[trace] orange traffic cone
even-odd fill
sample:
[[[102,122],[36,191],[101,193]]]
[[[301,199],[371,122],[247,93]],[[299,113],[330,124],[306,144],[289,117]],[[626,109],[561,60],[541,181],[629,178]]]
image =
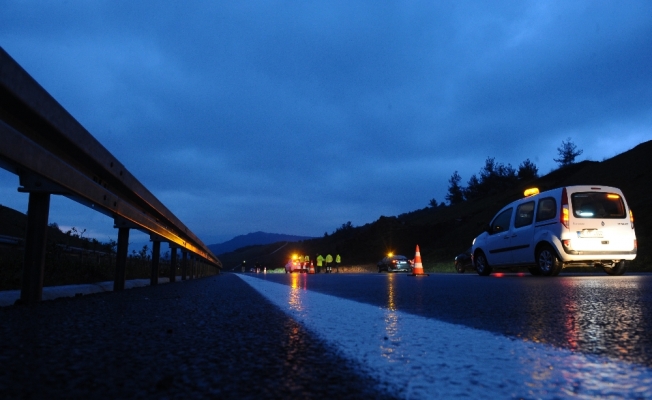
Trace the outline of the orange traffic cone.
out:
[[[312,261],[311,260],[309,270],[309,274],[315,274],[315,269]]]
[[[416,249],[416,251],[414,261],[413,274],[407,275],[410,276],[429,276],[429,274],[425,274],[424,272],[420,254],[419,246],[417,244]]]

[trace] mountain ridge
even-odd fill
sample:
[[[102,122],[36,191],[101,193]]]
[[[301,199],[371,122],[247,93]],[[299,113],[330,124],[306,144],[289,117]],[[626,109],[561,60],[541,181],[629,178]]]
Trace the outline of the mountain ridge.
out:
[[[262,232],[261,230],[243,235],[239,235],[225,242],[213,244],[207,246],[216,256],[236,250],[244,247],[258,245],[265,245],[280,242],[301,242],[299,241],[314,239],[314,237]]]

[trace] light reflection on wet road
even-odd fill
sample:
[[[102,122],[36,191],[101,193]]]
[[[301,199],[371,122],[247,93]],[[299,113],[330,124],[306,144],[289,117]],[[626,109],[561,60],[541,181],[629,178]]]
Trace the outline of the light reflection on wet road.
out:
[[[620,277],[596,275],[563,275],[552,279],[511,274],[500,277],[482,277],[471,275],[434,274],[429,277],[412,278],[402,274],[319,275],[297,276],[258,274],[258,278],[294,286],[301,284],[311,290],[369,304],[381,306],[388,310],[388,322],[392,319],[391,311],[396,310],[488,331],[589,354],[599,355],[652,367],[652,275],[627,275]],[[392,335],[388,324],[388,339]]]
[[[652,372],[650,359],[649,314],[651,276],[602,277],[590,276],[568,276],[552,279],[506,275],[500,278],[450,275],[433,275],[427,278],[413,278],[403,275],[362,275],[258,276],[244,280],[291,315],[324,338],[334,343],[348,356],[368,366],[369,374],[387,382],[402,397],[427,398],[434,396],[513,397],[540,398],[571,397],[583,398],[604,397],[644,398],[652,392]],[[318,292],[336,296],[324,296]]]

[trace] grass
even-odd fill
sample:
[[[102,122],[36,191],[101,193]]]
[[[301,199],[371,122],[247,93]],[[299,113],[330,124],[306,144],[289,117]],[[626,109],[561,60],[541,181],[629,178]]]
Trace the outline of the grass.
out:
[[[456,268],[455,270],[454,262],[423,262],[424,272],[431,273],[456,273]]]

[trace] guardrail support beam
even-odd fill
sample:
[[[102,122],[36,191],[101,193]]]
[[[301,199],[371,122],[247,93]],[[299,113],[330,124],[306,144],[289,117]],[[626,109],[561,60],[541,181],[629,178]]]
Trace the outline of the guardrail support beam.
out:
[[[159,269],[160,253],[161,242],[156,240],[153,243],[152,257],[150,285],[154,286],[158,284]]]
[[[186,280],[187,270],[187,260],[188,252],[186,251],[182,251],[182,268],[181,281]]]
[[[116,267],[114,285],[114,291],[123,291],[125,287],[126,271],[126,267],[128,251],[129,228],[125,227],[118,228],[118,237],[116,261]]]
[[[40,302],[42,298],[43,279],[46,250],[47,228],[49,213],[50,197],[50,193],[44,192],[31,192],[29,195],[28,208],[28,216],[24,260],[23,279],[20,299],[22,303],[29,304],[34,304]]]
[[[176,247],[172,247],[170,248],[171,254],[169,281],[171,283],[175,282],[176,273],[177,255],[177,249]]]

